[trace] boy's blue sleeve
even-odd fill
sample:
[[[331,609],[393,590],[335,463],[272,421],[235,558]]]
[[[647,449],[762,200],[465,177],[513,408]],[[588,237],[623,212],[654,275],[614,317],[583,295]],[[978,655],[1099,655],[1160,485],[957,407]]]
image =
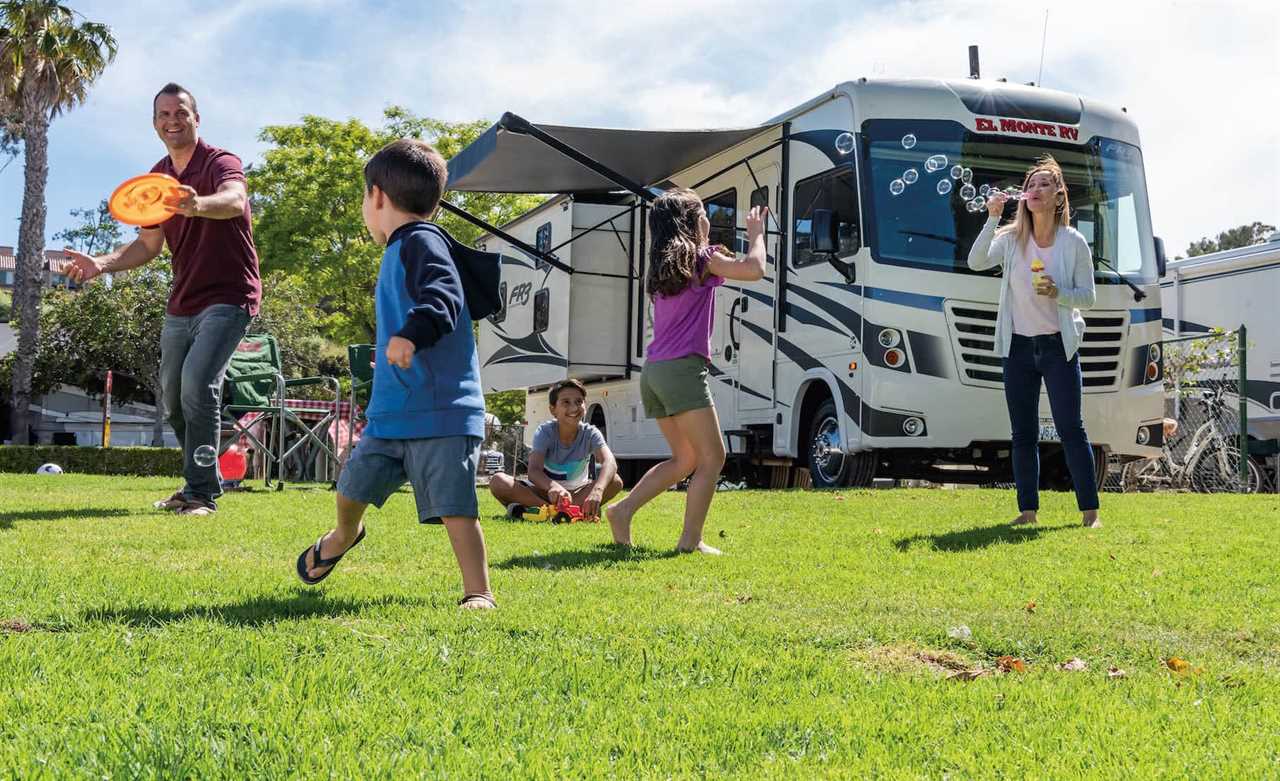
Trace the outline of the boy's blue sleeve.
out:
[[[410,340],[418,350],[430,347],[456,328],[464,305],[464,295],[460,278],[444,240],[429,231],[415,231],[402,238],[399,256],[404,267],[406,292],[415,305],[409,311],[404,325],[396,335]]]

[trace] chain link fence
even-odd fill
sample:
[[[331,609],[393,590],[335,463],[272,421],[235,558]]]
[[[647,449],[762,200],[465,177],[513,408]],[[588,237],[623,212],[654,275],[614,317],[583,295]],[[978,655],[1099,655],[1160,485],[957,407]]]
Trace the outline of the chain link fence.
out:
[[[1157,458],[1123,462],[1113,455],[1104,488],[1127,492],[1168,490],[1207,493],[1241,493],[1271,490],[1270,480],[1263,462],[1247,457],[1247,444],[1240,434],[1247,429],[1247,411],[1243,406],[1247,352],[1244,329],[1167,339],[1162,343],[1165,408],[1162,454]]]

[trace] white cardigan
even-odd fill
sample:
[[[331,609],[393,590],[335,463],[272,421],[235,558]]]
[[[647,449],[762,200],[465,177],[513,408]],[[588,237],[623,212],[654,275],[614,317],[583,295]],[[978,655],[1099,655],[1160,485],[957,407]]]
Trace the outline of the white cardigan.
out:
[[[1076,354],[1085,329],[1085,321],[1079,310],[1093,308],[1096,298],[1091,250],[1082,234],[1069,226],[1060,226],[1057,230],[1052,251],[1046,262],[1045,272],[1052,277],[1058,289],[1057,303],[1059,324],[1065,355],[1068,361]],[[999,217],[989,217],[971,247],[967,260],[969,268],[979,272],[999,265],[1003,270],[995,337],[998,355],[1008,357],[1013,334],[1012,316],[1006,303],[1010,288],[1010,268],[1018,253],[1015,236],[1011,231],[995,237]]]

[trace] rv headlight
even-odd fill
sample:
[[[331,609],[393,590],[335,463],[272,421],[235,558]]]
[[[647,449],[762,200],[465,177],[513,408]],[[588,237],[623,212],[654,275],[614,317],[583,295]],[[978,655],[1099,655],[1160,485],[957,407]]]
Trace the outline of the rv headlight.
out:
[[[1147,363],[1146,372],[1146,382],[1154,382],[1160,378],[1160,369],[1158,364],[1154,362]]]
[[[901,341],[901,335],[897,330],[890,328],[883,328],[878,335],[878,340],[881,346],[887,348],[896,347]]]
[[[1137,435],[1137,444],[1142,445],[1147,445],[1150,440],[1150,429],[1146,425],[1139,428]]]
[[[903,432],[908,436],[915,437],[922,435],[924,432],[924,421],[918,417],[910,417],[903,421],[902,428]]]
[[[1149,362],[1158,363],[1160,360],[1162,354],[1160,344],[1151,344],[1149,347],[1148,358]]]

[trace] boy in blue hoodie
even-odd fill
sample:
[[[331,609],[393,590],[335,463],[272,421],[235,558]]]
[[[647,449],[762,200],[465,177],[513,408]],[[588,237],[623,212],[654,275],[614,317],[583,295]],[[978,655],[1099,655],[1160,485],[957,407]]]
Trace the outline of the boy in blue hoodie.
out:
[[[413,486],[420,523],[444,523],[462,574],[464,591],[460,606],[475,609],[496,607],[489,583],[486,550],[479,522],[475,477],[484,430],[484,405],[470,315],[447,235],[430,221],[446,188],[447,164],[435,149],[420,140],[400,139],[379,150],[364,167],[363,220],[374,239],[385,246],[375,292],[377,343],[373,387],[363,436],[342,472],[337,488],[337,526],[298,557],[297,573],[309,586],[324,580],[343,556],[366,536],[361,519],[369,503],[379,507],[407,480]]]

